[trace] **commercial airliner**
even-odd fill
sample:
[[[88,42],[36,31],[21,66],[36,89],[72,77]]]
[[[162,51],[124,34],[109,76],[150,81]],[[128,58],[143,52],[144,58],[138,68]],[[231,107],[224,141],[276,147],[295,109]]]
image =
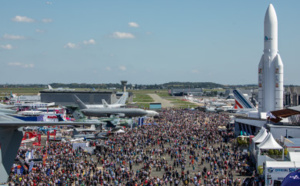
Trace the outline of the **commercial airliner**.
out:
[[[124,92],[122,96],[120,97],[118,101],[112,104],[108,104],[103,98],[102,101],[102,105],[98,104],[88,105],[87,103],[86,106],[87,108],[92,109],[108,108],[118,108],[126,106],[126,101],[128,97],[128,92]]]
[[[73,95],[74,101],[78,104],[81,111],[85,116],[100,117],[109,117],[113,115],[115,116],[126,117],[136,117],[143,116],[147,115],[147,112],[145,110],[136,108],[112,108],[106,107],[99,109],[92,108],[88,108],[76,95]]]

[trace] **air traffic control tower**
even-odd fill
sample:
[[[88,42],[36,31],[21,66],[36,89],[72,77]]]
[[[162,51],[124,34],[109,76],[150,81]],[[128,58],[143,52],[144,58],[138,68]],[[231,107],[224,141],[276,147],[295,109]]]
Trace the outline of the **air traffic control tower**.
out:
[[[122,79],[121,83],[123,86],[123,92],[126,92],[126,89],[127,81],[123,80]]]

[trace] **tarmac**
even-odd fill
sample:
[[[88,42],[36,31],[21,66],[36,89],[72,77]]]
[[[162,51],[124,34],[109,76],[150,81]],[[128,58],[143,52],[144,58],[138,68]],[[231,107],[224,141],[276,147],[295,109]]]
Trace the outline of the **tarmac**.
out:
[[[164,108],[169,108],[175,106],[170,102],[172,101],[167,100],[162,98],[156,94],[148,94],[154,101],[155,102],[161,103],[163,109]]]

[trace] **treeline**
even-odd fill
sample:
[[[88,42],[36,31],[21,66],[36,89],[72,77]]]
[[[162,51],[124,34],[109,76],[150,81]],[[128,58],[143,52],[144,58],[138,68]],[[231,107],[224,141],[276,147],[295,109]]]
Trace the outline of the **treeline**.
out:
[[[210,82],[171,82],[163,84],[163,86],[167,87],[168,89],[171,88],[224,88],[224,85]]]
[[[210,82],[168,82],[170,83],[158,84],[152,84],[148,85],[142,84],[127,84],[127,87],[131,89],[160,89],[181,88],[221,88],[225,87],[223,85]],[[119,83],[108,83],[96,84],[80,83],[82,84],[74,83],[67,84],[61,83],[54,83],[50,84],[52,88],[61,88],[59,87],[68,88],[80,88],[101,89],[122,89],[123,86]],[[29,88],[48,88],[46,84],[4,84],[0,85],[1,88],[20,88],[24,87]]]
[[[238,88],[245,88],[249,89],[253,88],[253,89],[257,88],[257,84],[239,85],[225,85],[209,82],[168,82],[170,83],[158,84],[152,84],[148,85],[142,84],[127,84],[127,88],[132,89],[161,89],[182,88],[204,88],[208,89],[221,88],[226,88],[224,89],[231,88],[233,89]],[[54,88],[74,88],[72,89],[79,88],[101,89],[122,89],[122,85],[119,83],[103,83],[101,84],[75,83],[66,84],[62,83],[51,83],[53,84],[49,84]],[[2,84],[1,83],[0,88],[43,88],[48,89],[47,84]],[[284,87],[300,87],[297,85],[287,85]]]

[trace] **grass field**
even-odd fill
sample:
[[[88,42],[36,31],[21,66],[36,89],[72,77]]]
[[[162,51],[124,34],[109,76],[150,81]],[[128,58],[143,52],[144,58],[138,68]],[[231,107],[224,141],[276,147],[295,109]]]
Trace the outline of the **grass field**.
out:
[[[10,93],[16,94],[19,95],[33,95],[37,94],[42,90],[46,88],[0,88],[0,90],[1,96],[10,95]]]
[[[131,92],[132,92],[134,96],[132,101],[137,103],[135,105],[141,108],[145,108],[148,109],[149,107],[149,103],[151,103],[155,101],[148,95],[146,94],[156,94],[163,98],[164,99],[166,99],[170,101],[174,104],[174,107],[181,108],[186,108],[197,107],[197,105],[189,102],[183,101],[179,98],[173,97],[168,94],[168,90],[127,90]],[[18,96],[23,95],[35,95],[47,88],[23,88],[25,87],[20,88],[16,87],[17,88],[0,88],[0,96],[9,96],[11,92],[12,93],[18,95]],[[76,88],[77,91],[92,90],[90,89],[80,88]],[[112,91],[108,89],[104,89],[106,90],[101,90],[104,91]],[[123,90],[112,90],[117,92]]]
[[[149,95],[142,93],[142,94],[140,93],[136,94],[138,93],[134,94],[133,98],[133,102],[146,102],[151,103],[149,102],[154,102],[154,101]]]
[[[178,98],[172,98],[174,99],[169,99],[176,108],[192,108],[192,107],[194,108],[198,106],[198,105],[195,104],[190,102],[184,101]]]

